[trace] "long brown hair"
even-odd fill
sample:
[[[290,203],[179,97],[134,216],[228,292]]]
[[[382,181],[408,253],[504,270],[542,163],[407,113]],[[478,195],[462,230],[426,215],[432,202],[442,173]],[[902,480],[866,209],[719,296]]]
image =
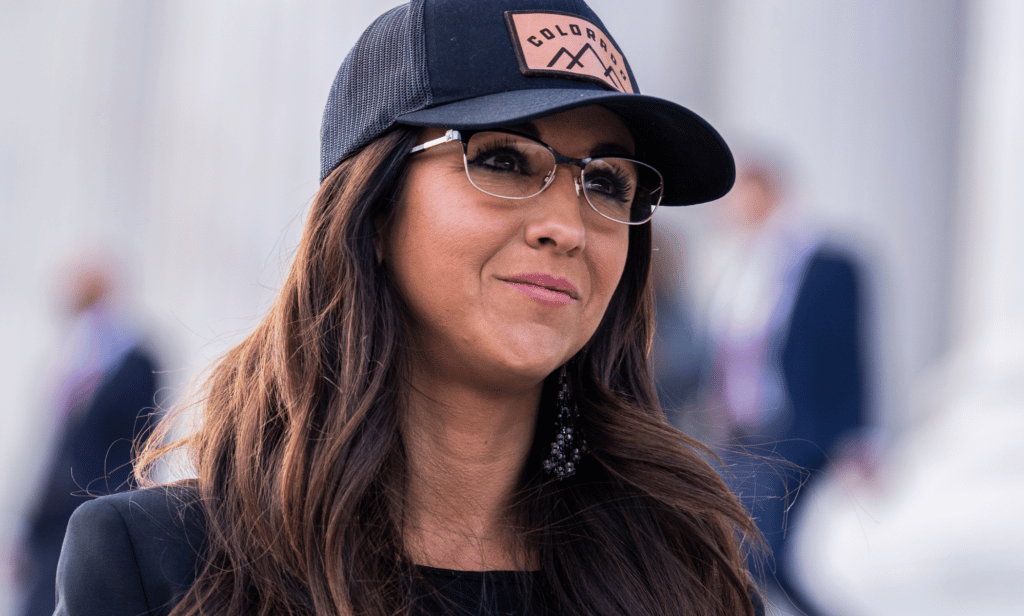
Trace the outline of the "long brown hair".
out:
[[[156,462],[177,448],[184,451],[197,471],[198,498],[206,517],[207,539],[200,573],[172,614],[349,614],[389,616],[410,611],[410,583],[418,575],[404,553],[402,534],[406,465],[398,421],[404,395],[406,362],[401,301],[375,255],[374,238],[392,215],[405,178],[407,154],[419,131],[399,126],[347,159],[323,182],[314,200],[292,268],[274,305],[254,332],[213,366],[197,399],[204,419],[195,433],[163,446],[168,427],[151,438],[137,465],[139,481],[146,485]],[[508,516],[525,549],[538,556],[545,574],[544,599],[552,613],[571,615],[751,614],[750,583],[741,542],[757,533],[748,516],[704,458],[708,450],[671,427],[659,408],[647,359],[653,325],[653,296],[650,281],[651,225],[632,226],[625,272],[595,335],[568,365],[590,450],[573,478],[555,483],[540,467],[553,428],[553,381],[545,385],[535,444]]]

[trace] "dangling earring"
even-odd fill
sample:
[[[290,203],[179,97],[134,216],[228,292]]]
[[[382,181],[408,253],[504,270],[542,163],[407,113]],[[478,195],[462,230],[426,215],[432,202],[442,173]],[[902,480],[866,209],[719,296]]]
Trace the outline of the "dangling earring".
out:
[[[575,426],[578,415],[578,408],[571,395],[566,366],[562,365],[559,377],[558,412],[556,420],[556,439],[551,445],[551,451],[542,464],[548,474],[554,473],[558,481],[574,475],[582,453],[586,451],[587,444],[581,429]]]

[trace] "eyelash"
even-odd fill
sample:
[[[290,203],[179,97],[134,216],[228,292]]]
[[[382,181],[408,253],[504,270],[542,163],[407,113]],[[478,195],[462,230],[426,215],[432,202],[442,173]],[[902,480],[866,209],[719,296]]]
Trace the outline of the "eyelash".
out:
[[[482,165],[484,161],[495,156],[506,155],[512,156],[516,159],[516,163],[521,167],[525,167],[527,156],[520,149],[516,148],[512,138],[507,137],[495,142],[484,149],[480,150],[472,160],[468,160],[469,165]],[[529,173],[529,169],[521,169],[519,173]]]
[[[612,194],[621,200],[625,201],[624,197],[632,192],[632,181],[620,170],[612,168],[607,170],[602,175],[606,174],[611,177],[614,192]]]

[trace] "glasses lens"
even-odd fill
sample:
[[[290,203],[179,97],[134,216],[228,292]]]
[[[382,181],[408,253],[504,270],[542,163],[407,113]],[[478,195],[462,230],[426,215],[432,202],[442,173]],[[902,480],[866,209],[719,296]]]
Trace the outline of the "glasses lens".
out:
[[[547,177],[555,167],[554,155],[546,147],[528,138],[502,132],[480,132],[472,135],[466,145],[466,168],[470,181],[483,192],[499,197],[520,198],[533,196],[543,189]]]
[[[622,222],[636,224],[645,222],[651,218],[655,209],[660,202],[663,189],[663,181],[659,172],[646,164],[629,159],[612,157],[604,157],[590,161],[583,170],[583,186],[586,197],[596,210],[609,218]]]

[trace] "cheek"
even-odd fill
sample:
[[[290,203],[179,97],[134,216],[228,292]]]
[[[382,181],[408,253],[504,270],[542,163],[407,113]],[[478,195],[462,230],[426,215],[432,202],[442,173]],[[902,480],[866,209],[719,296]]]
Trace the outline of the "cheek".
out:
[[[594,260],[594,278],[600,287],[599,293],[605,308],[619,283],[623,273],[627,257],[629,243],[628,236],[628,228],[614,235],[600,245]]]
[[[620,282],[625,266],[628,247],[628,229],[623,234],[615,233],[603,236],[600,242],[594,242],[588,245],[588,250],[592,250],[590,257],[591,280],[593,285],[591,293],[591,302],[587,309],[585,320],[585,338],[589,340],[596,330],[606,313],[612,297]]]
[[[398,291],[413,312],[412,316],[420,323],[443,322],[457,312],[465,297],[473,293],[476,280],[473,274],[481,259],[480,224],[474,219],[458,184],[443,185],[444,176],[436,174],[424,176],[413,175],[397,206],[396,215],[386,240],[386,265]]]
[[[408,208],[400,204],[401,211],[387,239],[385,264],[398,292],[417,316],[429,306],[439,303],[437,298],[442,292],[436,282],[444,279],[446,260],[441,257],[449,252],[450,237],[445,226],[438,224],[437,220],[424,216],[420,208]]]

